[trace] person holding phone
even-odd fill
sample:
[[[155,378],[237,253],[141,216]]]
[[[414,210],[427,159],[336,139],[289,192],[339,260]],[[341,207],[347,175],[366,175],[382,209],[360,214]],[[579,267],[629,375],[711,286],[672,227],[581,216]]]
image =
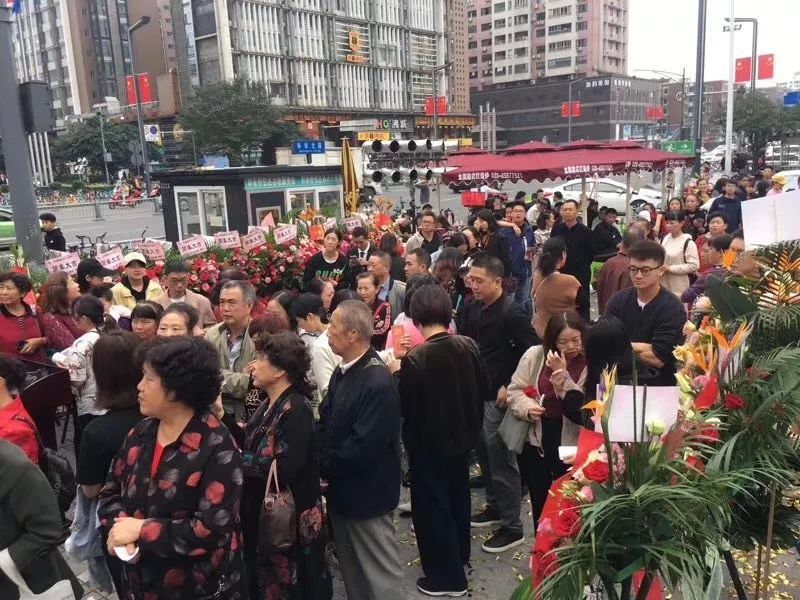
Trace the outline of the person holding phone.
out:
[[[559,458],[558,447],[576,445],[579,427],[565,417],[563,402],[566,392],[572,389],[582,389],[586,374],[586,362],[583,350],[583,340],[586,327],[581,317],[572,311],[551,317],[547,324],[542,345],[529,348],[521,359],[508,388],[508,407],[516,418],[530,422],[527,442],[518,456],[518,462],[521,476],[530,493],[534,529],[538,529],[538,524],[550,487],[554,481],[566,473],[567,467]]]
[[[364,227],[355,227],[352,232],[352,245],[347,255],[350,272],[350,284],[355,288],[357,284],[358,275],[367,270],[369,258],[376,249],[369,240],[367,232]]]

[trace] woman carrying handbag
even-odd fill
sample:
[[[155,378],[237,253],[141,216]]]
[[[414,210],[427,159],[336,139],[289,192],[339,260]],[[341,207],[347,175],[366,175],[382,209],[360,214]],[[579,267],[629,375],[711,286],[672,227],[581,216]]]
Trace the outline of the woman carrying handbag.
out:
[[[564,409],[564,399],[567,392],[573,389],[582,390],[586,374],[586,364],[583,352],[584,323],[576,313],[564,313],[551,318],[546,326],[542,345],[529,348],[522,357],[508,388],[508,410],[499,429],[500,435],[511,450],[517,453],[520,473],[530,492],[534,529],[538,528],[538,523],[551,483],[565,473],[568,467],[559,459],[558,446],[576,445],[580,426],[569,420]]]
[[[245,480],[241,512],[244,535],[244,547],[250,597],[268,600],[329,600],[332,596],[332,584],[325,560],[318,456],[313,435],[313,416],[309,400],[311,392],[307,377],[310,362],[304,342],[294,332],[281,332],[255,339],[257,358],[249,365],[254,387],[266,393],[266,399],[246,424],[243,454]]]
[[[11,443],[0,439],[0,597],[4,600],[73,600],[82,597],[83,591],[79,582],[59,552],[58,546],[63,540],[61,517],[52,488],[41,470],[28,459],[21,449]]]

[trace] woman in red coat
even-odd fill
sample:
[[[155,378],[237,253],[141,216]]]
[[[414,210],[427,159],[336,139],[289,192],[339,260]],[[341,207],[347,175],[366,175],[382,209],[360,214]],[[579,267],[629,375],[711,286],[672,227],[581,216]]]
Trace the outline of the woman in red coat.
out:
[[[38,464],[40,451],[35,424],[23,405],[19,395],[25,376],[25,370],[23,366],[18,360],[4,356],[0,356],[0,438],[19,446],[33,463]]]
[[[45,358],[44,350],[47,340],[41,327],[39,319],[31,307],[22,300],[33,289],[30,279],[22,274],[10,272],[11,273],[0,273],[0,350],[3,354],[17,358],[26,358],[43,362]]]

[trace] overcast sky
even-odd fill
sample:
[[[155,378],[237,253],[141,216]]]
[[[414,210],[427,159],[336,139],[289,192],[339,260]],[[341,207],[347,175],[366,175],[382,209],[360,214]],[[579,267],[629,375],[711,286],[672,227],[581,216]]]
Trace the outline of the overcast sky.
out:
[[[629,0],[629,56],[630,74],[645,77],[656,77],[651,73],[633,71],[639,69],[658,69],[680,73],[685,66],[687,77],[693,79],[695,72],[698,0]],[[735,16],[741,18],[757,18],[759,22],[758,54],[775,54],[775,80],[759,82],[758,86],[770,86],[789,80],[793,73],[800,71],[800,0],[735,0]],[[725,18],[730,15],[731,0],[708,0],[705,72],[706,81],[728,79],[729,37],[722,30]],[[742,23],[742,29],[735,34],[735,57],[749,56],[751,52],[752,29],[750,24]]]

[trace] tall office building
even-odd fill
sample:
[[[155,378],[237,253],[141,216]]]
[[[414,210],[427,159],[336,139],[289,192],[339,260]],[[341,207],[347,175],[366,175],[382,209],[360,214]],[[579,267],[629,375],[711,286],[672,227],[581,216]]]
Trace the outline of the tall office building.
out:
[[[625,74],[627,70],[628,0],[467,0],[469,84],[471,90],[479,90],[518,82],[531,83],[543,78],[577,74],[589,76],[604,74]]]
[[[457,56],[460,48],[458,43],[448,46],[445,32],[449,24],[463,27],[465,0],[218,0],[188,0],[189,9],[186,46],[187,65],[196,62],[199,85],[242,76],[267,87],[276,104],[288,107],[287,117],[299,123],[312,135],[324,135],[325,127],[336,127],[343,121],[371,118],[389,124],[387,128],[412,134],[421,126],[431,126],[425,117],[413,118],[424,111],[425,98],[432,95],[434,68]],[[465,71],[455,66],[448,72],[438,71],[437,92],[449,98],[451,106],[467,112]],[[440,124],[445,127],[456,125],[451,115]],[[465,115],[463,127],[469,128],[475,120]],[[460,75],[462,84],[456,94],[453,85]]]
[[[130,70],[130,56],[127,43],[128,14],[126,0],[32,0],[21,3],[22,11],[15,19],[13,30],[17,75],[20,80],[32,79],[46,81],[51,91],[56,128],[63,127],[66,117],[90,112],[94,104],[105,102],[106,97],[120,98],[124,91],[124,77]]]
[[[467,54],[467,4],[469,0],[447,0],[446,7],[447,61],[451,63],[448,73],[448,88],[450,92],[450,109],[456,113],[468,113],[470,109],[468,80],[469,81]]]

